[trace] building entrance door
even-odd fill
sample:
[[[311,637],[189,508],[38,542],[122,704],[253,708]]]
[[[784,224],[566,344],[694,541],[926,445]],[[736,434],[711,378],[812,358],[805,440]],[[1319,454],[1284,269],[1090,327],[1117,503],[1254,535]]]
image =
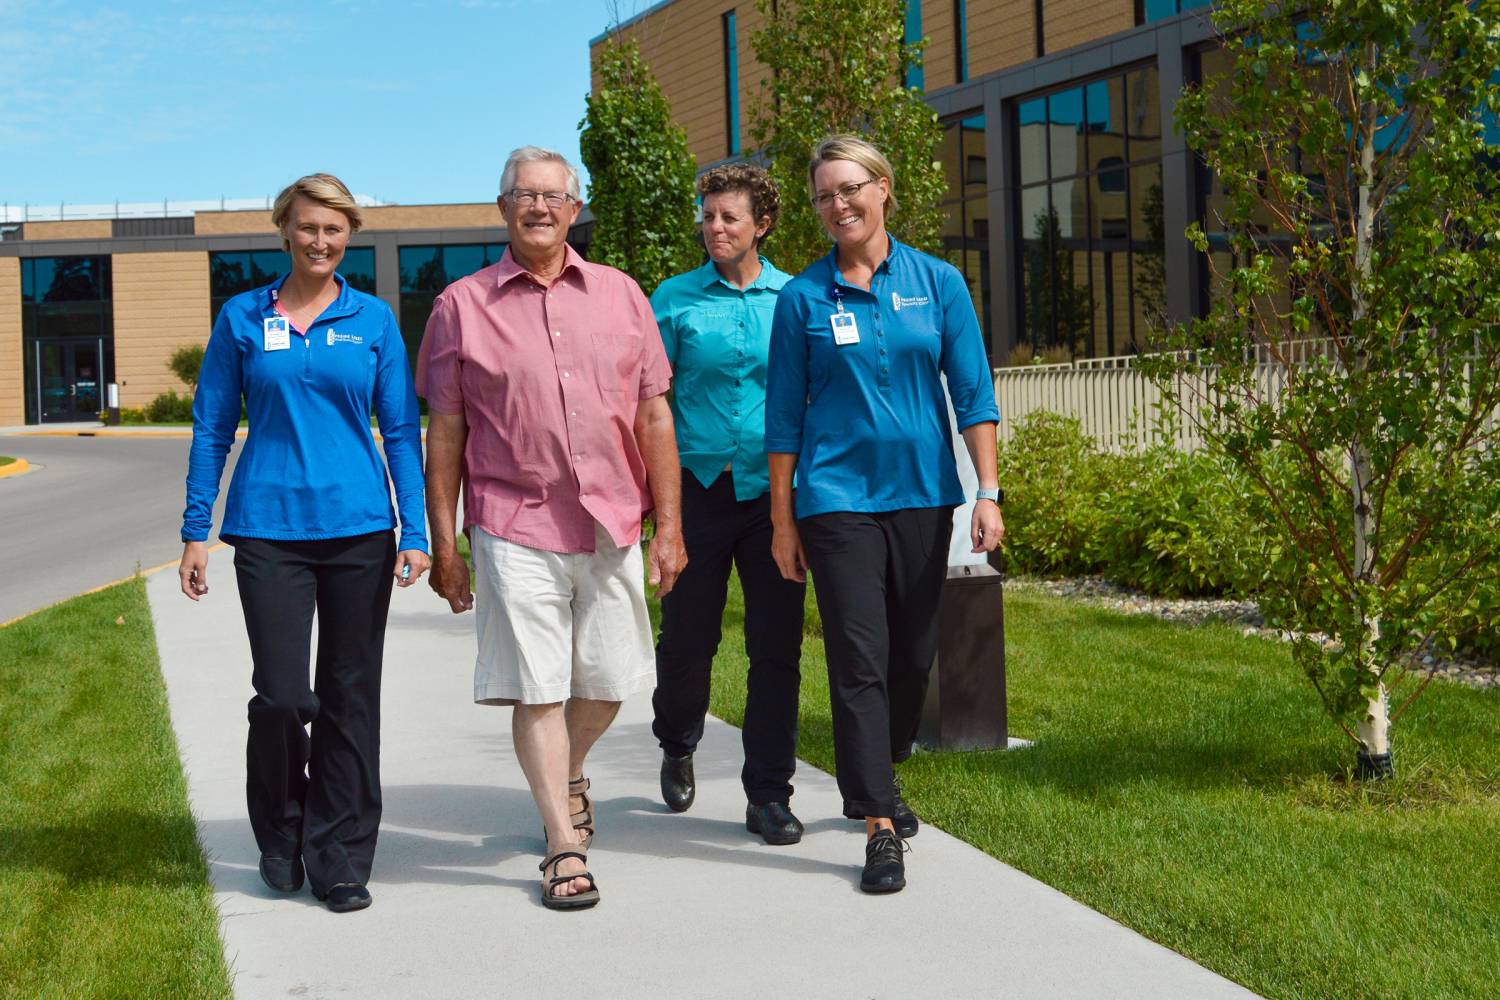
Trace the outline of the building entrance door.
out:
[[[94,420],[103,408],[101,379],[103,368],[103,340],[75,338],[71,339],[43,339],[37,341],[35,363],[37,378],[40,423]]]

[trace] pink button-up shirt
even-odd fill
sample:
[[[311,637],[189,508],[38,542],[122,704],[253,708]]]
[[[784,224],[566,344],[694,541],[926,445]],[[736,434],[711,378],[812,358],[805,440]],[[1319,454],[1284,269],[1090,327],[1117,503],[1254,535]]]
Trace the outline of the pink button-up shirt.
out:
[[[632,278],[617,269],[587,262],[568,246],[563,271],[549,288],[538,283],[505,252],[500,262],[450,284],[435,301],[418,358],[416,385],[432,413],[464,415],[468,430],[464,459],[464,529],[476,524],[498,537],[529,547],[571,553],[594,551],[596,519],[620,547],[638,542],[642,515],[654,507],[633,427],[639,401],[666,393],[672,376],[650,305]]]

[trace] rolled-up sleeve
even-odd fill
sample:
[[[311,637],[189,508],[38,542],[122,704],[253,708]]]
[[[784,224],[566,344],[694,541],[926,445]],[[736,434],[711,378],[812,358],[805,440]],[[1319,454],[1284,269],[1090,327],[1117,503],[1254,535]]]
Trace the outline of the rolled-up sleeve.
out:
[[[769,453],[800,454],[808,392],[806,321],[806,309],[801,297],[788,288],[779,295],[773,318],[769,349],[765,414],[765,450]]]
[[[999,414],[994,393],[994,387],[982,334],[969,290],[956,268],[944,267],[940,273],[940,287],[944,314],[940,366],[945,375],[959,430],[984,422],[998,422]]]
[[[668,364],[675,368],[679,340],[672,316],[671,297],[664,284],[651,296],[650,303]]]
[[[227,310],[222,308],[209,337],[193,402],[193,432],[186,483],[186,502],[181,533],[181,541],[206,541],[212,526],[212,510],[218,495],[227,454],[233,443],[241,412],[242,386],[241,355]]]
[[[387,463],[394,488],[401,525],[399,549],[429,552],[425,528],[424,483],[419,410],[404,342],[394,315],[387,309],[378,355],[374,403]]]
[[[447,415],[455,415],[464,413],[460,327],[455,309],[446,295],[439,295],[434,303],[419,351],[415,383],[415,392],[426,400],[430,411]]]

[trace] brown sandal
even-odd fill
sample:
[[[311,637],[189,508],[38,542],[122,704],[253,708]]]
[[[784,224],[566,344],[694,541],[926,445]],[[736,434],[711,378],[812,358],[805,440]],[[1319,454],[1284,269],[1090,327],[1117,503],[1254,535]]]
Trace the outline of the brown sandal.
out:
[[[586,851],[590,849],[595,831],[595,820],[592,801],[587,793],[592,784],[587,777],[581,776],[577,779],[569,779],[569,796],[578,795],[583,799],[583,808],[577,812],[571,813],[570,818],[574,830],[580,833],[582,849]],[[544,825],[542,840],[547,840],[547,832]],[[581,785],[581,789],[575,792],[574,788]]]
[[[598,903],[600,898],[596,882],[592,874],[587,871],[578,874],[558,875],[557,864],[563,859],[576,858],[586,865],[587,857],[585,853],[564,850],[548,856],[538,868],[545,876],[548,868],[552,868],[552,877],[544,879],[542,890],[542,901],[545,907],[557,910],[566,910],[590,908]],[[587,879],[591,888],[583,892],[564,896],[556,895],[555,891],[558,886],[580,878]]]

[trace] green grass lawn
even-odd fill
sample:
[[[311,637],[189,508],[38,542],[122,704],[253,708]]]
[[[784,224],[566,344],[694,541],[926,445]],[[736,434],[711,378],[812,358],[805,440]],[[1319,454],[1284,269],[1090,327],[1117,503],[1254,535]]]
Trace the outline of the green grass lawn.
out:
[[[1012,734],[1037,741],[1033,748],[1011,752],[919,753],[901,768],[907,798],[922,818],[1259,993],[1275,998],[1494,997],[1500,980],[1500,695],[1436,682],[1394,729],[1398,779],[1373,788],[1347,782],[1354,749],[1326,717],[1282,645],[1217,625],[1189,628],[1033,594],[1007,595],[1007,680]],[[822,643],[804,645],[800,756],[831,771],[833,754]],[[744,718],[743,606],[734,586],[713,682],[713,712],[736,725]],[[952,873],[924,872],[919,852],[912,862],[913,878],[952,879]]]
[[[0,630],[0,998],[228,998],[231,994],[204,864],[187,802],[184,778],[169,718],[143,581],[135,580],[40,612]]]
[[[16,461],[15,457],[0,455],[0,467],[12,464]]]

